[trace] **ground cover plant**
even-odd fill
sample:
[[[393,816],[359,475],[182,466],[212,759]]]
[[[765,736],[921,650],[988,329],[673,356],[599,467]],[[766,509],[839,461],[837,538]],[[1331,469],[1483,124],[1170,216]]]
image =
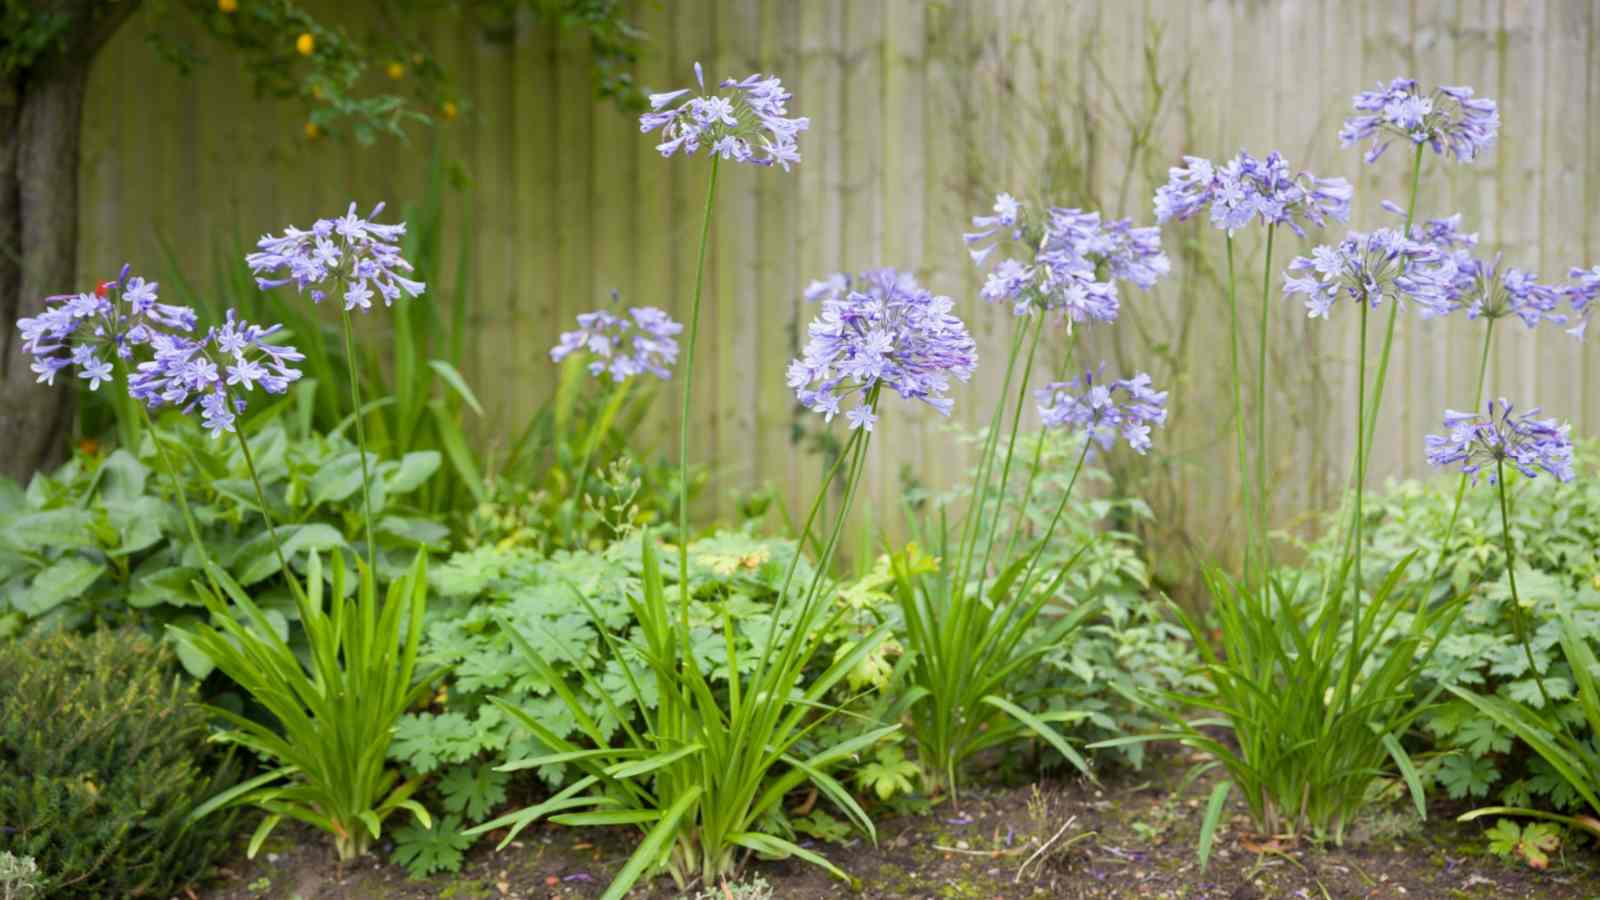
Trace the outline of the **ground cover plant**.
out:
[[[777,75],[711,81],[696,62],[693,87],[651,95],[638,123],[661,155],[708,169],[693,288],[682,323],[660,307],[609,304],[581,315],[550,351],[553,398],[513,440],[497,474],[466,445],[463,410],[479,406],[457,371],[463,288],[440,357],[431,342],[442,321],[413,255],[439,256],[438,218],[422,222],[427,238],[357,209],[262,237],[243,263],[284,324],[254,324],[236,309],[171,304],[132,270],[17,322],[35,373],[104,390],[121,446],[4,494],[0,567],[15,630],[129,621],[161,626],[196,675],[215,668],[241,699],[207,706],[212,738],[255,767],[238,783],[174,800],[165,822],[184,834],[252,808],[251,859],[284,834],[321,833],[342,871],[385,843],[414,876],[462,869],[469,851],[495,857],[576,827],[621,847],[593,889],[607,899],[640,890],[762,896],[752,863],[810,870],[860,889],[847,841],[876,848],[881,817],[920,809],[960,828],[984,808],[994,763],[1065,762],[1097,793],[1113,751],[1136,768],[1161,743],[1161,792],[1190,800],[1191,874],[1253,845],[1261,855],[1365,841],[1394,800],[1418,821],[1438,811],[1429,793],[1476,803],[1502,774],[1501,801],[1460,818],[1499,817],[1489,847],[1544,866],[1571,830],[1600,837],[1599,689],[1591,640],[1594,543],[1568,425],[1485,390],[1498,319],[1582,333],[1600,286],[1600,270],[1571,269],[1564,285],[1476,256],[1477,234],[1416,208],[1428,153],[1466,163],[1491,148],[1499,110],[1467,87],[1424,88],[1404,77],[1360,94],[1339,138],[1375,164],[1392,141],[1411,146],[1408,202],[1367,204],[1401,220],[1273,261],[1283,244],[1353,219],[1357,198],[1348,180],[1296,170],[1281,153],[1183,161],[1153,196],[1155,225],[1003,192],[960,239],[984,278],[973,313],[1000,318],[999,397],[976,414],[975,468],[957,485],[905,494],[903,530],[858,550],[852,575],[839,560],[882,424],[910,400],[948,417],[980,363],[967,308],[892,265],[823,276],[802,290],[812,318],[784,375],[799,409],[818,416],[834,447],[813,500],[787,533],[696,526],[689,497],[710,479],[688,456],[706,261],[724,163],[791,171],[810,126]],[[1205,212],[1227,263],[1214,313],[1229,322],[1230,415],[1217,423],[1234,445],[1244,549],[1239,565],[1197,558],[1208,608],[1164,604],[1131,528],[1150,511],[1139,499],[1097,494],[1113,454],[1149,452],[1167,422],[1167,392],[1140,370],[1109,372],[1087,350],[1173,268],[1162,240]],[[1349,493],[1326,535],[1292,566],[1270,528],[1269,323],[1285,300],[1313,320],[1357,316]],[[1477,396],[1425,440],[1428,462],[1460,477],[1420,509],[1368,495],[1368,473],[1400,316],[1483,320]],[[1022,856],[1013,883],[1095,838],[1043,803],[1027,838],[933,845],[948,855]],[[661,383],[676,379],[677,458],[639,463],[635,436]],[[401,306],[386,364],[355,323],[380,300]],[[93,865],[52,862],[38,842],[18,846],[48,878],[78,877]],[[1258,230],[1264,250],[1259,286],[1234,263]],[[335,328],[315,308],[337,304]]]

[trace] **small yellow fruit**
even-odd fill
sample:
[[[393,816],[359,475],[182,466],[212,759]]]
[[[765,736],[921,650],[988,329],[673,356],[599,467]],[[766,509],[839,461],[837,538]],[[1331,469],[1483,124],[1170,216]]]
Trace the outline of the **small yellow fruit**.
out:
[[[321,132],[319,127],[315,122],[307,121],[304,126],[304,131],[305,135],[308,140],[315,140],[320,136]]]
[[[315,51],[315,40],[312,34],[308,33],[302,33],[298,38],[295,45],[297,52],[304,56],[309,56]]]
[[[389,77],[394,80],[399,80],[404,77],[406,70],[404,65],[397,60],[388,64],[386,72]]]
[[[448,120],[452,120],[458,115],[458,109],[456,104],[452,101],[446,100],[441,107],[441,112],[444,118]]]
[[[237,11],[238,7],[238,0],[218,0],[217,5],[218,9],[225,14],[231,14]]]

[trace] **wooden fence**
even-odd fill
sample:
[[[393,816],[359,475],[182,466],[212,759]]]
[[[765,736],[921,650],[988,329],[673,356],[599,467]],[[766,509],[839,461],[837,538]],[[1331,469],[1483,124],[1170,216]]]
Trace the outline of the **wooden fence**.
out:
[[[652,89],[689,85],[696,59],[713,75],[778,72],[811,122],[795,172],[725,168],[710,258],[692,453],[715,467],[718,491],[767,480],[799,495],[815,484],[816,460],[795,446],[796,411],[782,372],[810,315],[799,295],[807,280],[835,271],[894,264],[958,299],[984,354],[975,384],[958,392],[956,421],[974,427],[994,409],[1011,321],[1005,310],[984,307],[960,240],[965,221],[1001,190],[1152,221],[1150,192],[1180,155],[1282,150],[1295,165],[1357,183],[1356,227],[1388,223],[1379,199],[1405,200],[1408,152],[1399,146],[1371,167],[1335,139],[1353,93],[1403,73],[1429,84],[1466,84],[1499,101],[1504,128],[1494,150],[1472,165],[1427,156],[1421,213],[1462,212],[1489,248],[1551,280],[1600,258],[1600,2],[1317,0],[1250,2],[987,0],[672,0],[639,3],[636,20],[651,38],[637,76]],[[686,308],[707,168],[703,160],[661,159],[629,118],[591,96],[585,43],[526,23],[507,41],[451,22],[436,29],[438,54],[471,104],[443,132],[448,154],[471,174],[451,221],[471,224],[472,332],[465,372],[490,407],[478,430],[490,439],[514,429],[551,388],[547,349],[577,313],[611,301]],[[143,39],[158,12],[146,11],[109,47],[93,78],[85,136],[82,263],[85,281],[128,260],[145,272],[163,270],[163,241],[198,281],[235,241],[382,199],[396,209],[420,191],[428,136],[369,148],[304,139],[299,108],[254,100],[243,76],[226,57],[186,79],[157,58]],[[1174,389],[1175,420],[1144,467],[1115,464],[1154,499],[1164,527],[1208,545],[1228,534],[1233,484],[1220,233],[1196,222],[1166,229],[1175,275],[1153,294],[1124,293],[1135,314],[1111,330],[1080,334],[1079,354],[1148,369]],[[1270,464],[1280,478],[1279,519],[1325,503],[1346,476],[1353,421],[1354,315],[1309,324],[1274,276]],[[1376,454],[1375,476],[1422,470],[1422,439],[1446,407],[1470,406],[1482,324],[1402,317]],[[1498,336],[1489,389],[1570,419],[1580,434],[1600,432],[1600,357],[1557,330],[1505,325]],[[890,403],[874,448],[870,502],[892,511],[903,475],[948,486],[968,457],[928,412]],[[1240,236],[1245,308],[1260,308],[1262,239]],[[1280,236],[1274,271],[1312,243]]]

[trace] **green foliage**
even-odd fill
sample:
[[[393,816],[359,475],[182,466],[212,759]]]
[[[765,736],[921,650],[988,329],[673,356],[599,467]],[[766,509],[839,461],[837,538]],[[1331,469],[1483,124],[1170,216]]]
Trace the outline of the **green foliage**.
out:
[[[80,453],[56,472],[36,474],[25,491],[0,480],[0,633],[135,622],[160,625],[195,621],[205,616],[201,548],[194,546],[176,508],[171,479],[154,443],[158,436],[174,463],[211,559],[254,596],[280,634],[287,634],[300,613],[279,571],[270,536],[260,527],[259,506],[238,443],[213,440],[188,417],[172,416],[155,435],[145,434],[137,455],[120,449],[105,455]],[[320,434],[305,427],[307,391],[291,397],[299,414],[269,418],[249,439],[279,539],[290,556],[349,547],[361,532],[360,455],[341,434]],[[424,451],[374,462],[373,506],[383,575],[396,574],[419,547],[443,547],[449,530],[421,516],[405,502],[440,468],[439,454]],[[180,655],[192,675],[205,676],[211,666],[186,651]]]
[[[1500,857],[1521,859],[1530,867],[1536,869],[1548,868],[1551,855],[1559,850],[1562,842],[1559,828],[1549,823],[1535,822],[1520,826],[1513,820],[1501,819],[1488,833],[1490,851]]]
[[[482,547],[455,555],[429,572],[436,600],[422,646],[423,659],[451,667],[451,676],[434,709],[404,716],[397,727],[393,756],[422,774],[485,757],[523,758],[548,749],[489,699],[493,697],[537,713],[546,729],[565,739],[582,735],[579,720],[559,693],[568,692],[609,741],[624,725],[613,713],[639,700],[653,710],[661,694],[651,671],[624,670],[621,660],[609,651],[602,629],[622,634],[629,643],[642,637],[631,599],[642,589],[643,561],[637,541],[626,541],[597,551],[559,551],[547,557],[527,548]],[[711,688],[722,696],[728,690],[725,615],[736,622],[734,647],[740,674],[752,673],[760,654],[758,640],[773,623],[774,602],[796,550],[792,541],[756,538],[747,532],[722,531],[695,542],[690,549],[689,645]],[[503,620],[546,654],[546,666],[531,670],[518,656],[512,634],[499,626]],[[853,620],[841,619],[835,630],[816,637],[830,658],[844,646]],[[551,790],[570,783],[570,767],[555,762],[536,771]],[[795,630],[799,608],[792,604],[777,612],[779,633],[786,636]],[[667,586],[677,585],[675,569],[661,573]],[[802,558],[798,577],[810,579],[810,567]],[[626,724],[636,728],[643,722],[634,716]]]
[[[37,862],[30,856],[16,856],[8,851],[0,851],[0,900],[21,900],[31,896],[42,887],[39,877]]]
[[[651,449],[640,441],[641,425],[658,395],[657,384],[638,377],[613,386],[588,374],[582,354],[573,354],[562,363],[554,391],[508,449],[489,484],[489,500],[479,505],[467,519],[464,541],[467,546],[529,547],[547,553],[560,549],[593,549],[623,538],[635,530],[676,522],[678,466],[662,457],[639,461]],[[690,496],[694,496],[706,483],[704,470],[691,468]]]
[[[1445,544],[1457,480],[1402,481],[1367,496],[1369,540],[1363,555],[1370,571],[1378,571],[1420,548],[1419,558],[1408,571],[1407,591],[1428,592],[1435,603],[1454,593],[1467,598],[1450,632],[1434,635],[1438,645],[1434,663],[1424,671],[1424,685],[1444,683],[1522,706],[1550,732],[1562,726],[1584,741],[1595,737],[1574,697],[1575,675],[1561,648],[1563,609],[1593,650],[1600,649],[1600,478],[1596,478],[1600,446],[1589,442],[1576,447],[1577,477],[1568,482],[1508,474],[1512,536],[1517,555],[1516,578],[1527,620],[1532,667],[1517,636],[1496,494],[1487,484],[1467,488],[1450,543]],[[1452,696],[1423,719],[1424,731],[1439,754],[1420,768],[1425,779],[1442,786],[1451,797],[1482,798],[1495,789],[1503,803],[1521,807],[1536,801],[1571,811],[1583,801],[1506,727],[1462,697]],[[1390,653],[1394,637],[1411,628],[1411,613],[1403,611],[1375,651],[1369,668]],[[1338,550],[1331,536],[1308,547],[1311,564],[1320,564]],[[1533,675],[1537,670],[1554,704],[1546,709]]]
[[[1407,631],[1392,631],[1400,612],[1415,608],[1415,597],[1399,592],[1408,560],[1404,561],[1356,607],[1342,594],[1319,606],[1306,600],[1301,583],[1277,572],[1261,589],[1237,583],[1215,570],[1208,571],[1213,615],[1220,626],[1220,647],[1214,649],[1202,621],[1184,614],[1183,620],[1202,656],[1206,688],[1191,694],[1172,692],[1152,700],[1152,707],[1171,724],[1167,732],[1109,739],[1102,746],[1170,739],[1211,756],[1193,774],[1221,766],[1229,777],[1215,790],[1202,831],[1199,853],[1204,864],[1229,791],[1241,792],[1257,825],[1267,834],[1309,834],[1342,842],[1345,828],[1368,801],[1375,784],[1395,770],[1404,780],[1419,816],[1425,816],[1424,796],[1416,767],[1400,742],[1442,689],[1437,686],[1419,697],[1415,685],[1437,650],[1432,636],[1447,631],[1460,606],[1450,602],[1414,616]],[[1394,648],[1377,666],[1365,666],[1377,637],[1389,634]],[[1236,744],[1217,737],[1216,728],[1227,728]],[[1186,719],[1184,710],[1194,708],[1201,715]]]
[[[457,814],[434,820],[428,827],[413,823],[394,832],[395,847],[392,858],[405,867],[412,878],[423,878],[439,872],[459,872],[467,849],[474,843],[474,839],[461,834],[461,817]]]
[[[233,806],[252,805],[266,812],[247,849],[251,857],[283,817],[294,818],[332,835],[341,861],[360,856],[381,833],[383,819],[404,809],[425,827],[432,825],[427,811],[412,798],[422,779],[404,780],[385,764],[398,717],[428,693],[436,672],[415,673],[427,596],[426,556],[418,551],[409,573],[393,582],[381,601],[373,572],[359,559],[354,593],[347,591],[347,572],[341,552],[333,551],[331,568],[331,613],[324,608],[321,556],[310,553],[304,590],[295,592],[309,645],[305,660],[293,653],[265,614],[226,573],[212,571],[242,615],[242,620],[218,595],[205,596],[217,627],[201,624],[175,633],[179,640],[206,656],[276,719],[276,729],[219,707],[210,710],[233,727],[218,739],[246,747],[271,762],[274,768],[210,799],[193,813],[193,819]]]
[[[12,76],[28,68],[42,55],[58,45],[73,22],[71,14],[58,9],[42,10],[26,0],[3,0],[0,4],[0,76]]]
[[[577,586],[568,587],[604,643],[604,659],[578,669],[587,697],[572,692],[550,660],[571,659],[564,645],[536,633],[530,636],[507,616],[500,619],[528,667],[548,685],[582,736],[576,743],[559,735],[542,708],[519,706],[496,697],[496,705],[534,735],[542,750],[505,765],[506,771],[570,764],[583,775],[545,801],[475,827],[468,834],[509,827],[503,846],[541,817],[565,825],[632,825],[642,830],[643,839],[603,896],[620,899],[646,873],[668,870],[681,887],[696,876],[711,885],[733,874],[743,854],[800,858],[849,879],[826,859],[790,840],[781,824],[783,795],[809,781],[869,836],[875,835],[870,819],[829,770],[895,731],[897,725],[867,730],[846,741],[812,749],[804,744],[808,732],[838,712],[824,698],[888,633],[881,625],[863,638],[848,638],[850,650],[827,661],[821,675],[806,677],[814,659],[823,659],[824,636],[838,629],[849,612],[804,597],[795,618],[740,616],[726,603],[719,604],[721,638],[738,633],[751,644],[748,654],[738,652],[740,641],[719,640],[709,659],[725,668],[726,696],[712,692],[716,669],[702,665],[700,643],[691,636],[690,609],[670,609],[654,539],[643,534],[639,589],[625,598],[636,627],[610,626]],[[723,553],[711,568],[729,574],[761,565],[745,553]],[[602,686],[603,673],[614,662],[621,680],[615,693]],[[595,698],[599,698],[605,721],[588,714]]]
[[[171,896],[192,879],[200,878],[229,842],[234,815],[200,826],[190,821],[190,813],[210,795],[234,784],[238,768],[207,747],[207,714],[175,670],[170,650],[137,631],[101,631],[84,637],[66,633],[0,641],[0,823],[0,850],[37,861],[40,886],[46,896]],[[8,896],[26,874],[15,868],[0,872],[0,896]]]

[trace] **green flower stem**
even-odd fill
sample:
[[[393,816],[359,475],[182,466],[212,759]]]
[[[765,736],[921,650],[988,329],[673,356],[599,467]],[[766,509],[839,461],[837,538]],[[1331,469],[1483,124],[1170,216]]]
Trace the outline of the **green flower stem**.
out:
[[[1373,404],[1362,438],[1362,452],[1365,456],[1370,454],[1383,393],[1393,341],[1399,307],[1398,302],[1390,305],[1384,341],[1380,353],[1377,377],[1373,393]],[[1418,193],[1423,150],[1426,144],[1419,144],[1415,150],[1410,192],[1405,223],[1402,234],[1409,238]]]
[[[131,404],[137,408],[146,431],[150,436],[170,480],[190,539],[200,554],[207,578],[219,598],[225,596],[212,571],[212,559],[200,535],[197,524],[178,476],[176,468],[148,412],[143,403],[135,401]],[[116,360],[117,373],[120,380],[119,397],[129,397],[126,389],[128,374],[124,363],[119,356]],[[130,451],[137,453],[137,447],[129,447]]]
[[[1033,495],[1038,473],[1041,465],[1042,453],[1045,442],[1043,432],[1035,444],[1035,450],[1025,488],[1005,550],[1001,558],[1004,564],[1008,563],[1026,523],[1026,514]],[[1069,340],[1067,347],[1067,370],[1071,371],[1075,358],[1076,342]]]
[[[1076,482],[1085,462],[1093,441],[1091,435],[1085,434],[1084,444],[1062,496],[1040,541],[1039,548],[1035,553],[1023,577],[1018,583],[1022,587],[1017,596],[1024,598],[1031,589],[1032,579],[1043,550],[1048,544],[1069,501]]]
[[[360,396],[359,376],[353,331],[349,310],[341,309],[341,320],[345,342],[347,366],[349,371],[354,421],[361,466],[364,525],[368,564],[375,573],[377,565],[372,527],[372,512],[370,502],[370,478],[368,467],[364,422]]]
[[[1506,559],[1505,563],[1513,602],[1512,619],[1516,634],[1543,702],[1542,709],[1551,709],[1551,702],[1544,681],[1536,665],[1528,637],[1524,610],[1521,603],[1515,575],[1515,559],[1510,527],[1504,464],[1504,457],[1496,457],[1496,477],[1502,522],[1503,547]]]
[[[1368,323],[1370,305],[1364,296],[1359,298],[1360,308],[1358,367],[1357,438],[1355,456],[1355,484],[1353,526],[1354,544],[1353,548],[1355,587],[1354,597],[1356,608],[1360,607],[1363,580],[1362,565],[1363,496],[1365,484],[1366,453],[1360,435],[1364,433],[1366,422],[1366,367]]]
[[[837,514],[807,593],[801,617],[808,614],[820,591],[821,586],[828,582],[827,574],[844,529],[845,522],[852,505],[860,481],[864,473],[866,453],[871,437],[871,432],[865,432],[856,446],[846,483],[845,497]],[[866,398],[867,405],[872,412],[876,413],[882,383],[873,386]]]
[[[689,418],[691,401],[695,354],[702,301],[705,263],[718,179],[719,156],[712,154],[697,260],[695,285],[687,331],[683,369],[683,384],[679,428],[679,533],[677,537],[679,561],[680,613],[686,624],[690,597],[688,571],[688,546],[689,542],[688,503],[689,468],[688,453]]]
[[[274,522],[269,510],[265,493],[248,442],[243,433],[242,426],[237,424],[233,432],[241,449],[257,498],[281,572],[298,600],[304,602],[304,597],[298,580],[289,569]],[[231,403],[233,393],[230,389],[229,395]]]
[[[1245,525],[1244,564],[1245,580],[1249,582],[1252,569],[1252,544],[1254,531],[1247,451],[1246,427],[1242,407],[1242,396],[1239,351],[1241,325],[1239,317],[1233,243],[1231,233],[1226,238],[1226,254],[1228,278],[1228,299],[1230,314],[1230,358],[1233,392],[1233,416],[1236,435],[1238,472],[1241,480],[1241,505]]]
[[[582,457],[572,497],[576,503],[581,503],[587,474],[595,451],[604,438],[626,400],[633,382],[631,378],[614,385],[599,419],[593,425],[589,434],[585,438]]]
[[[979,585],[978,592],[980,596],[992,556],[992,552],[1000,520],[1004,514],[1006,492],[1016,444],[1028,394],[1028,389],[1037,349],[1043,331],[1045,314],[1041,311],[1037,318],[1019,383],[1013,417],[1013,426],[1009,437],[999,486],[996,495],[995,510],[986,543],[983,559],[978,570]]]
[[[989,481],[999,434],[1002,429],[1005,403],[996,403],[986,434],[975,474],[973,501],[963,515],[960,546],[957,555],[957,565],[954,571],[956,585],[962,585],[966,583],[979,534],[983,510],[987,503],[989,492]],[[1016,331],[1008,357],[999,397],[1008,397],[1016,364],[1027,330],[1025,326]]]
[[[1459,478],[1445,537],[1440,549],[1439,557],[1429,575],[1428,584],[1432,583],[1444,561],[1454,535],[1462,502],[1469,477],[1465,472]],[[1485,324],[1485,334],[1475,390],[1474,411],[1482,407],[1485,382],[1496,318],[1488,318]]]
[[[1268,508],[1265,465],[1267,454],[1265,421],[1266,413],[1267,350],[1272,276],[1271,266],[1275,228],[1275,224],[1268,225],[1258,337],[1258,367],[1256,388],[1255,483],[1257,508],[1256,519],[1258,544],[1257,559],[1264,575],[1270,568],[1270,556],[1268,538]]]

